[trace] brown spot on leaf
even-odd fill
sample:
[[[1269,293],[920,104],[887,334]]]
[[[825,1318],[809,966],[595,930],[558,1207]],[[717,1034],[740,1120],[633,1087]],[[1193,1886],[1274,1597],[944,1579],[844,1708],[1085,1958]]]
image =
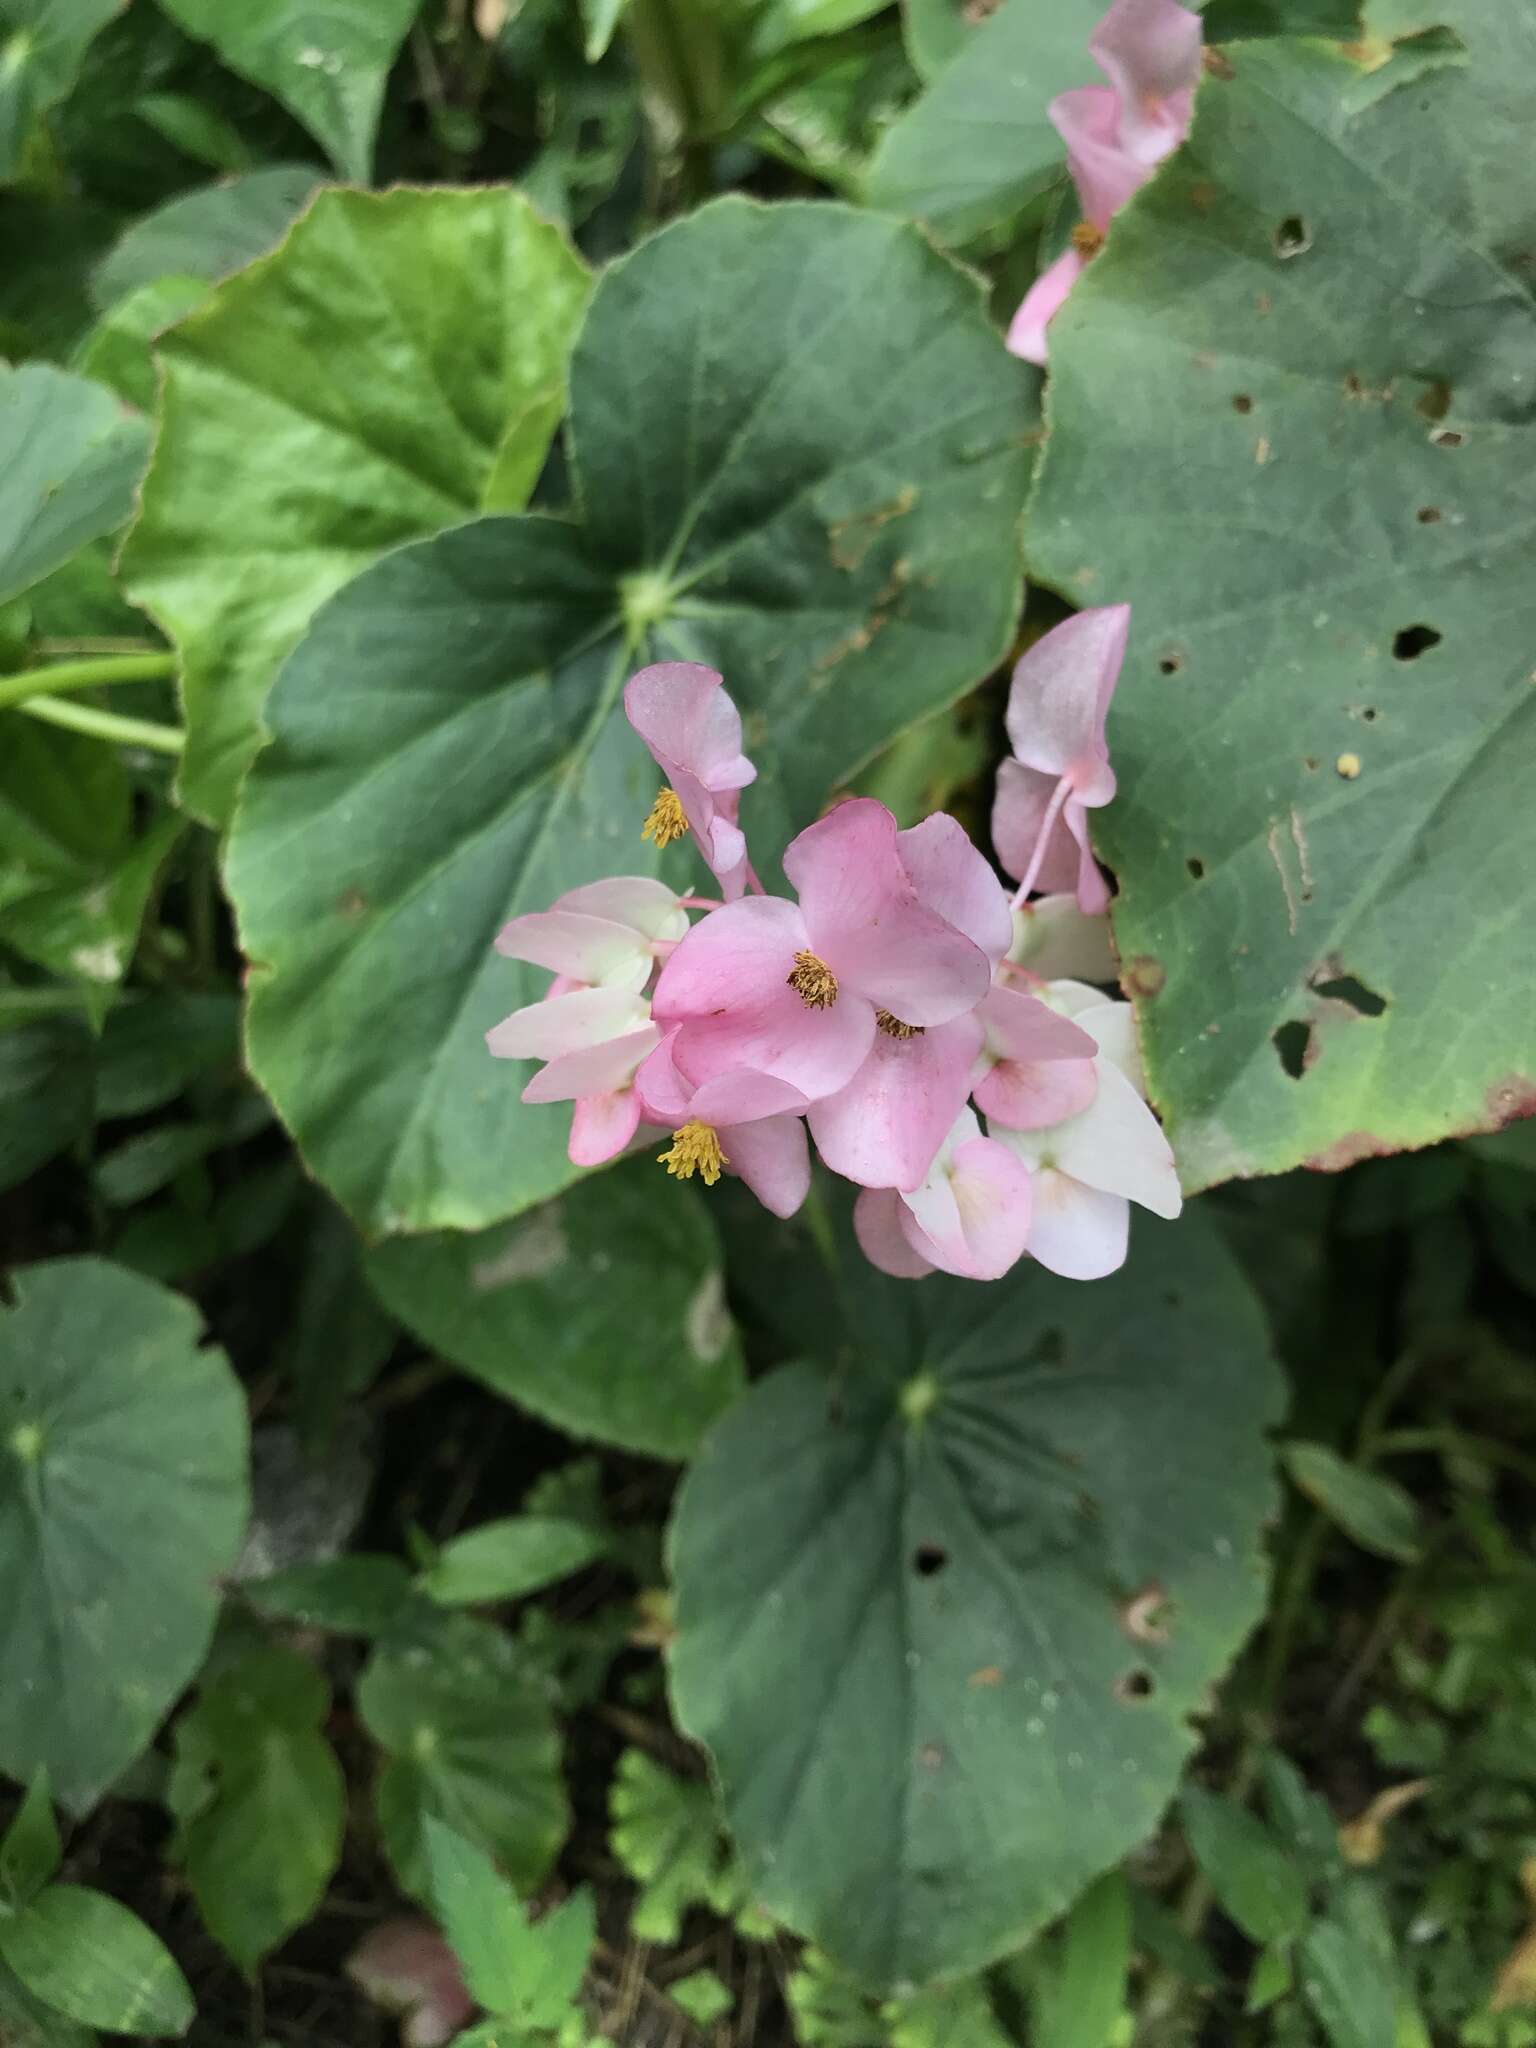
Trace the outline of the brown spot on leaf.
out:
[[[1230,81],[1235,75],[1235,69],[1230,59],[1222,49],[1207,45],[1202,49],[1201,56],[1202,71],[1207,75],[1222,81]]]
[[[1403,1149],[1400,1145],[1366,1131],[1354,1131],[1347,1134],[1303,1162],[1306,1168],[1313,1171],[1332,1173],[1342,1171],[1366,1159],[1393,1156]]]
[[[1122,977],[1125,988],[1134,996],[1151,999],[1160,994],[1166,983],[1166,970],[1158,959],[1151,955],[1141,954],[1131,957],[1126,963]]]
[[[360,917],[368,909],[368,900],[361,890],[354,886],[344,892],[338,901],[337,907],[341,914],[350,918]]]
[[[1191,182],[1188,191],[1189,202],[1195,210],[1203,214],[1208,213],[1219,195],[1219,188],[1210,180],[1198,179]]]
[[[944,1761],[944,1751],[941,1745],[934,1743],[928,1743],[919,1752],[919,1762],[927,1769],[938,1769]]]
[[[1000,1667],[993,1665],[982,1667],[971,1674],[967,1682],[970,1689],[995,1689],[1003,1684],[1003,1673]]]
[[[1525,1076],[1513,1075],[1493,1085],[1487,1092],[1485,1100],[1488,1113],[1497,1128],[1536,1115],[1536,1082]]]
[[[1164,1644],[1170,1640],[1168,1595],[1160,1582],[1151,1581],[1132,1596],[1120,1609],[1120,1620],[1127,1634],[1137,1643]]]

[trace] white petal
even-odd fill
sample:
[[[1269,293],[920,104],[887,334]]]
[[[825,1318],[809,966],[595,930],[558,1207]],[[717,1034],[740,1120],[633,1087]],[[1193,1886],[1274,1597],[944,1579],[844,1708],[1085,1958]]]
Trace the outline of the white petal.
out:
[[[1125,1261],[1129,1230],[1129,1204],[1125,1197],[1088,1188],[1063,1173],[1046,1169],[1035,1177],[1033,1218],[1027,1248],[1036,1261],[1058,1275],[1077,1280],[1099,1279],[1117,1270]]]
[[[639,1031],[651,1021],[649,1003],[629,990],[586,988],[523,1007],[487,1032],[485,1041],[495,1057],[551,1059]]]

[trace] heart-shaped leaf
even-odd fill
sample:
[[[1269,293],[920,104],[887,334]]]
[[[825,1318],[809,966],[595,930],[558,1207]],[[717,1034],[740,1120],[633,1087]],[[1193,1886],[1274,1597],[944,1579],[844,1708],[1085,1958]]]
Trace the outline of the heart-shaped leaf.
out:
[[[265,711],[275,738],[247,781],[227,869],[253,971],[249,1056],[315,1170],[370,1232],[477,1228],[540,1201],[569,1181],[566,1109],[520,1105],[518,1075],[489,1062],[483,1032],[548,981],[490,951],[500,922],[601,874],[654,867],[638,835],[657,777],[617,706],[625,676],[645,659],[677,655],[719,666],[748,714],[749,746],[761,769],[744,815],[764,873],[787,835],[812,820],[828,789],[898,731],[972,685],[1004,653],[1017,616],[1016,524],[1028,457],[1028,377],[986,319],[976,286],[909,227],[845,209],[723,201],[666,230],[603,275],[573,363],[570,462],[584,519],[480,520],[392,554],[329,603],[285,668]],[[680,848],[666,863],[681,884],[691,858]]]
[[[0,1578],[7,1590],[7,1660],[29,1683],[0,1687],[0,1769],[22,1779],[46,1765],[57,1798],[74,1809],[85,1809],[150,1740],[160,1717],[200,1663],[218,1609],[217,1576],[234,1561],[246,1515],[246,1422],[239,1387],[220,1352],[201,1344],[200,1315],[191,1303],[124,1269],[97,1259],[63,1259],[21,1269],[15,1276],[16,1306],[0,1317]]]
[[[1532,688],[1531,363],[1536,346],[1526,161],[1536,25],[1463,1],[1469,63],[1394,91],[1342,51],[1286,42],[1241,44],[1202,86],[1190,145],[1130,204],[1051,331],[1050,433],[1029,530],[1034,572],[1084,603],[1131,602],[1133,645],[1109,731],[1122,785],[1097,837],[1122,886],[1113,916],[1151,1080],[1189,1187],[1310,1163],[1327,1167],[1500,1124],[1536,1107],[1529,992],[1509,965],[1536,908],[1536,692]]]
[[[671,1670],[679,1721],[714,1753],[729,1817],[760,1901],[883,1989],[977,1967],[1020,1943],[1154,1828],[1194,1740],[1189,1721],[1263,1607],[1261,1529],[1275,1495],[1263,1435],[1281,1392],[1261,1316],[1229,1256],[1197,1217],[1172,1228],[1141,1226],[1129,1266],[1090,1288],[1025,1267],[991,1288],[932,1278],[915,1287],[863,1278],[849,1316],[856,1356],[833,1380],[801,1365],[764,1380],[707,1440],[682,1490],[671,1537],[678,1629]]]

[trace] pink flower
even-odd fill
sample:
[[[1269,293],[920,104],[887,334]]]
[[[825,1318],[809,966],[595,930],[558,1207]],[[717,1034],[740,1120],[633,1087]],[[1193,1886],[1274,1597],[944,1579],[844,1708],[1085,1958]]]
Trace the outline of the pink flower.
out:
[[[1141,1097],[1130,1004],[1107,1001],[1077,984],[1053,984],[1048,994],[1074,1010],[1074,1021],[1099,1047],[1094,1063],[1097,1086],[1090,1104],[1052,1127],[1024,1130],[997,1128],[995,1138],[1033,1171],[1035,1213],[1027,1249],[1042,1265],[1066,1278],[1102,1278],[1123,1264],[1128,1244],[1130,1202],[1170,1219],[1180,1214],[1182,1199],[1173,1155],[1163,1131]]]
[[[675,891],[653,878],[620,876],[580,886],[563,894],[548,911],[524,915],[510,921],[497,936],[496,949],[504,956],[547,968],[572,985],[643,989],[660,957],[689,930],[689,919]]]
[[[1052,1125],[1087,1108],[1097,1091],[1095,1060],[1099,1048],[1088,1033],[1036,997],[998,983],[989,993],[978,1014],[985,1031],[984,1047],[973,1076],[972,1092],[977,1106],[993,1124],[1022,1129]]]
[[[464,2029],[475,2008],[456,1957],[441,1933],[423,1918],[400,1918],[382,1923],[369,1933],[346,1960],[345,1969],[369,2000],[379,2007],[402,2016],[401,2040],[405,2048],[442,2048]]]
[[[992,822],[993,837],[1001,865],[1021,880],[1014,903],[1021,904],[1035,885],[1054,892],[1075,887],[1079,908],[1088,915],[1104,911],[1110,897],[1088,842],[1086,811],[1109,802],[1117,788],[1105,737],[1105,720],[1126,652],[1131,607],[1123,605],[1085,610],[1055,627],[1024,654],[1013,672],[1006,722],[1014,757],[999,767]]]
[[[650,666],[629,679],[624,692],[625,715],[667,778],[641,833],[661,848],[691,830],[727,902],[741,897],[751,875],[745,839],[737,823],[740,790],[755,779],[757,770],[742,752],[741,718],[718,673],[699,664],[672,662]]]
[[[1090,39],[1089,48],[1110,85],[1092,85],[1063,93],[1050,104],[1049,116],[1066,144],[1069,170],[1077,189],[1083,218],[1069,248],[1037,278],[1010,325],[1006,344],[1014,354],[1042,366],[1047,362],[1046,330],[1106,234],[1112,218],[1188,133],[1200,60],[1200,16],[1170,0],[1116,0]]]
[[[969,864],[957,859],[949,829],[899,834],[893,814],[872,799],[855,799],[839,806],[792,841],[782,862],[800,902],[764,896],[733,902],[702,920],[667,960],[654,992],[654,1016],[667,1029],[679,1027],[671,1056],[691,1087],[741,1074],[773,1076],[813,1104],[845,1087],[866,1059],[878,1028],[897,1035],[947,1023],[974,1008],[990,984],[993,957],[954,918],[1006,948]]]
[[[738,1175],[770,1212],[786,1219],[796,1213],[810,1189],[810,1155],[802,1113],[805,1099],[786,1083],[765,1075],[731,1074],[694,1089],[679,1072],[672,1058],[675,1032],[657,1045],[636,1080],[645,1121],[672,1128],[672,1146],[658,1157],[674,1177],[686,1179],[698,1174],[708,1187],[714,1185],[723,1169]]]
[[[1029,1173],[1005,1146],[983,1135],[973,1110],[962,1109],[919,1187],[910,1191],[866,1188],[857,1199],[854,1212],[855,1231],[864,1254],[881,1270],[899,1278],[917,1278],[936,1268],[964,1278],[987,1280],[1003,1277],[1024,1253],[1031,1223],[1032,1193]]]

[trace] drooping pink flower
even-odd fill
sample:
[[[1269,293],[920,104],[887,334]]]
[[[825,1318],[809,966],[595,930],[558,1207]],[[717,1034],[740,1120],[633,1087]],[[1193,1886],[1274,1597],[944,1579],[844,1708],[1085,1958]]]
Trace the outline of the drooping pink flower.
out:
[[[1099,1048],[1088,1033],[1037,997],[999,983],[990,990],[978,1013],[986,1037],[973,1074],[971,1094],[990,1123],[1023,1130],[1053,1124],[1086,1108],[1098,1089],[1094,1062]]]
[[[1116,0],[1090,37],[1089,48],[1110,85],[1091,85],[1063,93],[1050,103],[1049,116],[1067,146],[1068,167],[1078,193],[1083,219],[1068,249],[1036,279],[1010,325],[1006,344],[1014,354],[1042,366],[1047,362],[1047,329],[1108,230],[1112,218],[1188,133],[1200,60],[1201,17],[1172,0]]]
[[[702,920],[668,958],[655,988],[654,1015],[665,1028],[679,1027],[671,1056],[691,1087],[741,1074],[773,1076],[813,1104],[845,1087],[868,1055],[877,1029],[941,1026],[975,1008],[990,983],[993,957],[951,918],[976,924],[981,899],[959,872],[946,833],[920,837],[914,865],[951,914],[924,902],[892,814],[874,799],[856,799],[841,805],[795,838],[782,861],[800,901],[757,896],[728,904]]]
[[[675,891],[651,877],[616,876],[565,891],[547,911],[527,914],[511,920],[498,935],[495,949],[504,956],[549,969],[572,985],[643,989],[659,958],[688,931],[689,918]]]
[[[1086,811],[1111,801],[1117,787],[1104,733],[1107,713],[1123,665],[1131,607],[1120,605],[1083,610],[1048,632],[1020,658],[1013,672],[1006,721],[1014,756],[999,767],[992,822],[993,837],[1000,863],[1021,882],[1014,901],[1021,904],[1034,886],[1055,892],[1075,887],[1079,908],[1088,915],[1104,911],[1110,897],[1088,841]]]
[[[660,849],[691,830],[727,902],[741,897],[751,874],[745,839],[738,825],[739,791],[755,779],[757,770],[743,752],[741,719],[719,673],[696,663],[668,662],[644,668],[629,680],[624,691],[625,715],[667,778],[642,830]]]
[[[367,1998],[381,2008],[402,2017],[401,2040],[404,2048],[444,2048],[463,2028],[476,2009],[456,1957],[441,1933],[423,1918],[401,1918],[382,1923],[365,1936],[348,1958],[344,1968]]]
[[[786,1219],[797,1212],[810,1189],[810,1155],[802,1114],[806,1100],[789,1084],[762,1074],[731,1074],[694,1088],[678,1070],[672,1057],[676,1032],[660,1042],[637,1076],[636,1087],[644,1120],[672,1130],[672,1146],[658,1157],[674,1178],[692,1178],[696,1172],[711,1187],[725,1170],[740,1177],[770,1212]]]
[[[1066,1278],[1095,1279],[1117,1270],[1126,1256],[1131,1201],[1169,1219],[1178,1216],[1183,1202],[1172,1151],[1161,1128],[1141,1097],[1130,1005],[1104,1001],[1097,992],[1059,983],[1050,992],[1075,1010],[1074,1022],[1096,1042],[1096,1091],[1086,1108],[1050,1127],[1022,1130],[995,1127],[995,1137],[1032,1170],[1035,1202],[1028,1250],[1042,1265]]]
[[[1002,1278],[1024,1253],[1031,1226],[1032,1194],[1030,1174],[1008,1148],[982,1133],[974,1112],[965,1107],[957,1117],[922,1183],[912,1191],[866,1188],[855,1201],[854,1229],[865,1255],[881,1270],[899,1278],[917,1278],[933,1268],[978,1281]]]

